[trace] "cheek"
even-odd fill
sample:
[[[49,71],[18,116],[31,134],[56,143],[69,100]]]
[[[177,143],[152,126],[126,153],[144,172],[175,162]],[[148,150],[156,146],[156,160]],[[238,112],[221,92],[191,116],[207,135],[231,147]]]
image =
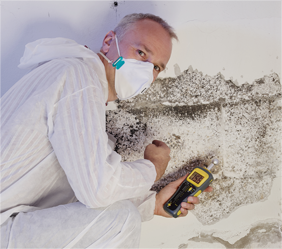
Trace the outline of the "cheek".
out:
[[[158,72],[154,70],[153,73],[153,83],[155,81],[159,73]]]

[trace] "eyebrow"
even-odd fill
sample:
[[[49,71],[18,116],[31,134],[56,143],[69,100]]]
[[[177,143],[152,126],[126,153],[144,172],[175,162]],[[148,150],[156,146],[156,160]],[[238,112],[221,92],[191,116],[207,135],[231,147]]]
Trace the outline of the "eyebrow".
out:
[[[153,53],[147,46],[143,44],[139,44],[140,47],[141,45],[144,49],[144,51],[145,49],[147,53],[151,53],[153,56]],[[160,63],[159,66],[161,67],[161,71],[163,71],[165,69],[165,65],[162,63]]]

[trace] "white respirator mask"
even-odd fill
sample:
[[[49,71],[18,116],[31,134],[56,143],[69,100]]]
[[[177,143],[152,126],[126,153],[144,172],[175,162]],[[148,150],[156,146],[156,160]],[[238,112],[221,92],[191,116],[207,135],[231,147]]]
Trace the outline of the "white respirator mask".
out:
[[[117,96],[120,100],[125,100],[136,96],[136,95],[144,93],[150,86],[153,80],[153,71],[154,65],[149,62],[140,61],[135,59],[127,59],[123,58],[120,54],[118,43],[117,36],[115,36],[119,58],[114,62],[108,59],[103,53],[99,52],[108,62],[112,64],[112,66],[116,68],[115,75],[115,88]]]

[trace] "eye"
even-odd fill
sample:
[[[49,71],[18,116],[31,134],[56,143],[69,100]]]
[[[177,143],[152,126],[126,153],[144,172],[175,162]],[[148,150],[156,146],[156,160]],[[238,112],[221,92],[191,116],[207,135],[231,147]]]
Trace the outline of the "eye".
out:
[[[159,72],[161,71],[160,67],[156,65],[154,65],[154,69]]]
[[[145,55],[145,53],[143,51],[139,50],[138,51],[139,55],[142,57],[146,56]]]

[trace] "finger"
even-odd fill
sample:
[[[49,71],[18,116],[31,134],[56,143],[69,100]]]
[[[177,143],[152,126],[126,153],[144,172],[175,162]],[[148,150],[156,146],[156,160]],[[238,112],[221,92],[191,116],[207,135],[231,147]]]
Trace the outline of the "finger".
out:
[[[157,146],[157,147],[161,147],[165,149],[169,150],[170,153],[170,149],[167,145],[167,144],[159,140],[153,140],[152,143],[153,144]]]
[[[146,146],[147,147],[145,148],[150,150],[151,146],[153,148],[158,147],[154,144],[150,144]]]
[[[171,182],[170,184],[175,187],[178,187],[184,180],[188,175],[187,173],[185,176],[183,176],[175,181]]]
[[[181,215],[179,216],[183,217],[187,215],[188,214],[188,210],[184,208],[181,208],[180,211],[181,211]]]
[[[199,204],[199,198],[194,196],[189,196],[188,198],[188,202],[191,203],[195,204]]]
[[[187,174],[183,176],[176,180],[175,182],[181,182],[185,180],[183,179],[187,179],[185,178],[189,175]]]
[[[165,143],[159,140],[153,140],[152,143],[153,144],[159,147],[160,145],[161,147],[164,143],[165,145]]]
[[[195,208],[194,204],[183,202],[181,204],[181,208],[183,208],[189,210],[193,210]]]
[[[212,192],[213,190],[214,189],[210,186],[209,186],[202,192]]]

